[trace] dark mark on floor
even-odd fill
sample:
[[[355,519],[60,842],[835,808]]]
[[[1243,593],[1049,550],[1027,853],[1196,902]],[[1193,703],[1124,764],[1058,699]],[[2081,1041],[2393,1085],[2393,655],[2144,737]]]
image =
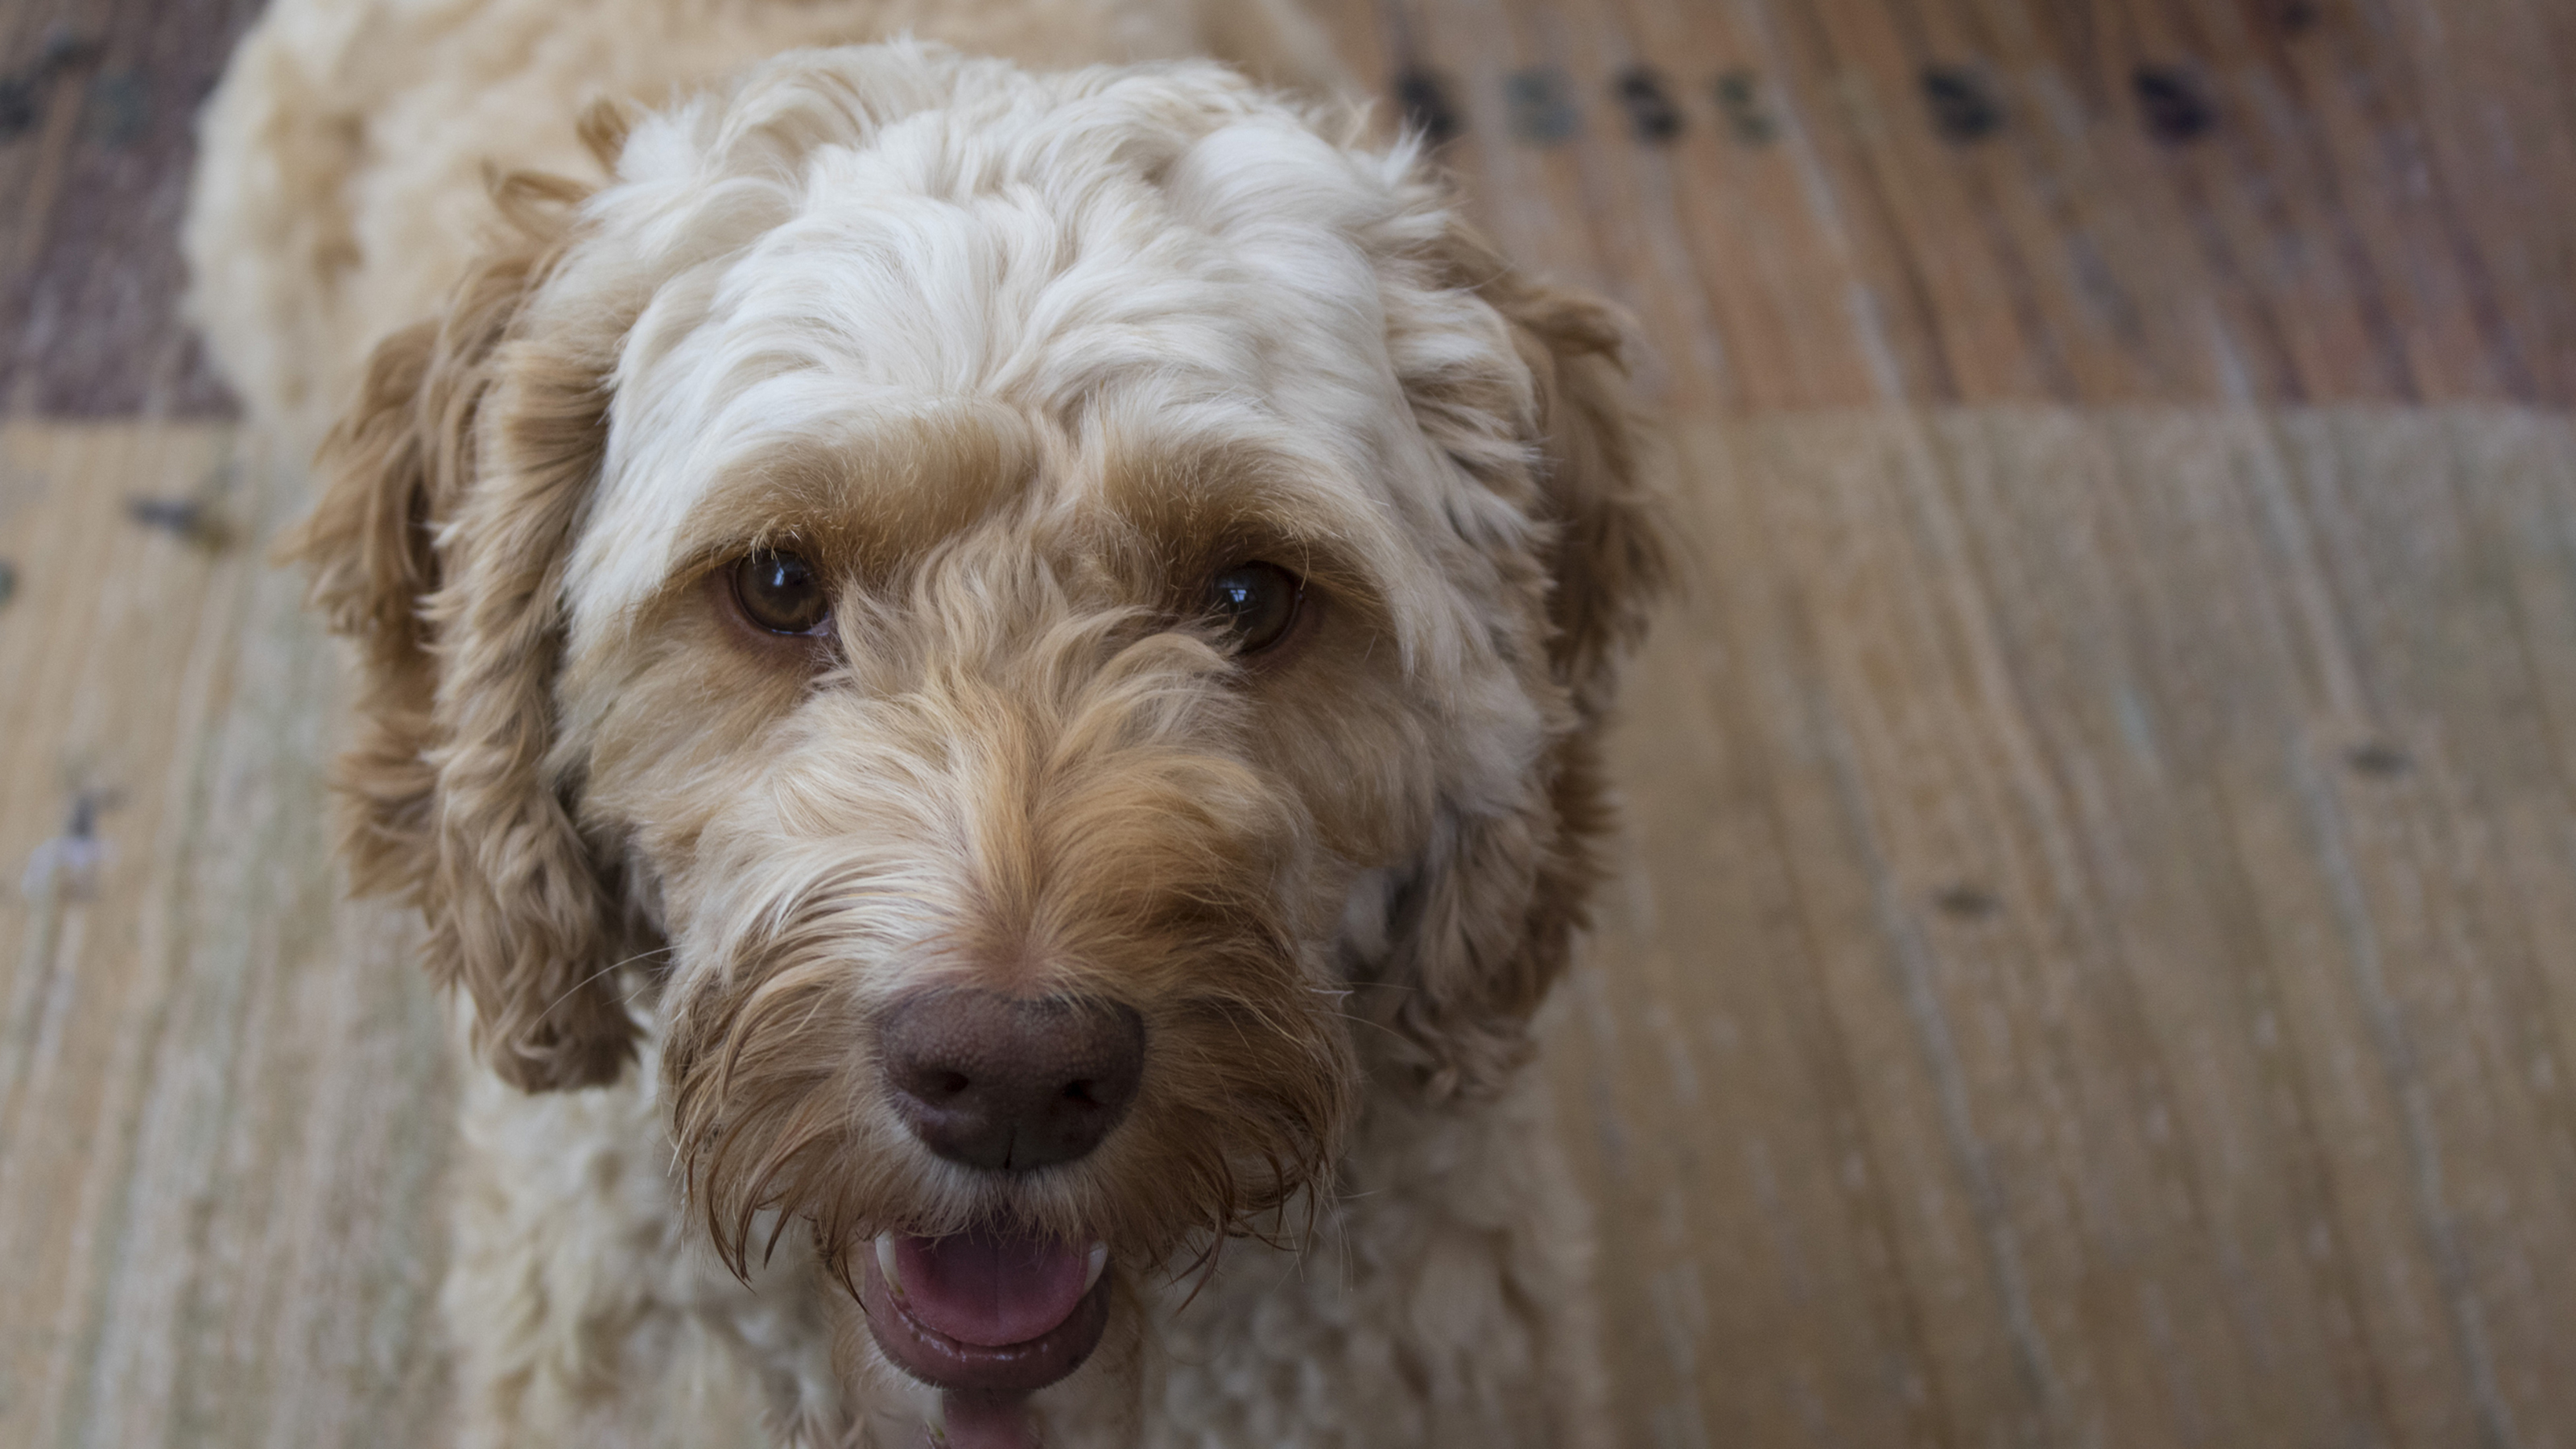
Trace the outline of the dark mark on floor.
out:
[[[1933,904],[1944,914],[1960,920],[1982,920],[1995,914],[2001,907],[2000,899],[1985,889],[1970,882],[1950,885],[1936,893]]]
[[[1711,84],[1714,96],[1733,136],[1739,143],[1756,146],[1766,144],[1776,138],[1779,127],[1762,102],[1758,74],[1750,69],[1736,69],[1718,75]]]
[[[1622,72],[1615,81],[1615,92],[1628,116],[1633,137],[1642,143],[1661,144],[1672,142],[1682,130],[1683,118],[1658,73],[1652,67],[1637,65]]]
[[[45,93],[63,72],[97,55],[103,47],[93,42],[58,33],[48,39],[40,55],[17,73],[0,77],[0,140],[8,140],[33,129],[40,117]]]
[[[2313,27],[2321,17],[2318,6],[2310,0],[2284,0],[2277,12],[2277,24],[2286,34],[2300,34]]]
[[[1951,143],[1964,145],[1981,141],[2001,130],[2006,122],[2005,109],[1986,78],[1974,68],[1963,66],[1934,66],[1923,71],[1920,84],[1936,131]]]
[[[150,127],[152,96],[147,78],[137,71],[121,71],[95,76],[90,85],[82,119],[82,133],[87,140],[109,149],[123,149],[142,139]]]
[[[21,889],[30,900],[41,901],[48,899],[85,900],[95,893],[98,877],[110,854],[108,844],[98,837],[97,824],[100,813],[121,803],[119,791],[101,788],[86,788],[76,791],[64,833],[40,843],[32,853],[21,879]]]
[[[2383,741],[2370,741],[2354,747],[2345,753],[2346,763],[2356,772],[2373,778],[2386,779],[2403,775],[2412,768],[2412,760],[2406,752],[2394,745]]]
[[[136,496],[127,499],[126,511],[131,521],[208,550],[220,550],[230,542],[230,530],[214,506],[206,498],[163,498]]]
[[[14,596],[17,579],[15,567],[5,560],[0,560],[0,607],[5,607]]]
[[[2166,145],[2187,145],[2215,128],[2218,118],[2215,106],[2197,75],[2183,66],[2140,65],[2133,74],[2133,87],[2148,134]]]
[[[1398,72],[1392,85],[1406,125],[1421,133],[1436,147],[1460,134],[1461,127],[1444,83],[1436,73],[1420,67],[1408,67]]]
[[[1569,86],[1561,70],[1544,66],[1513,72],[1504,79],[1512,134],[1524,143],[1536,146],[1554,146],[1572,138],[1577,131],[1577,118]]]
[[[181,536],[193,536],[201,526],[203,519],[203,506],[194,500],[153,498],[137,496],[127,499],[127,513],[132,520],[143,525]]]

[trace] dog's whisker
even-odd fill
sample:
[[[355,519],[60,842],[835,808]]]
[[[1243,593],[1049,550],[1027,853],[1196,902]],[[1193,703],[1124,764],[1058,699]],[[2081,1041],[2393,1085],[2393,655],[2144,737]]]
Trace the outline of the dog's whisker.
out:
[[[611,963],[585,976],[545,1003],[545,1009],[539,1013],[540,1018],[550,1015],[591,985],[614,975],[626,967],[656,956],[669,955],[672,948],[666,944]]]

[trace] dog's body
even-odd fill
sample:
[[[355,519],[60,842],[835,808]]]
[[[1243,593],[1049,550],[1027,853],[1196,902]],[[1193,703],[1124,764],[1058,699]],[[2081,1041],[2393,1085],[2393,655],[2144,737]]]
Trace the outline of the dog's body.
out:
[[[358,884],[410,893],[430,920],[429,964],[472,1003],[457,1241],[446,1291],[470,1443],[685,1443],[731,1417],[798,1444],[989,1445],[1569,1445],[1605,1439],[1582,1224],[1524,1060],[1527,1020],[1560,970],[1602,824],[1592,738],[1658,568],[1606,318],[1594,304],[1518,282],[1462,229],[1412,156],[1361,149],[1346,124],[1197,63],[1042,75],[916,43],[762,56],[905,31],[1050,68],[1207,50],[1287,87],[1334,85],[1330,53],[1276,0],[878,0],[800,5],[279,0],[212,106],[189,237],[199,318],[258,421],[292,443],[336,418],[322,503],[295,542],[336,625],[364,644],[363,736],[341,770]]]

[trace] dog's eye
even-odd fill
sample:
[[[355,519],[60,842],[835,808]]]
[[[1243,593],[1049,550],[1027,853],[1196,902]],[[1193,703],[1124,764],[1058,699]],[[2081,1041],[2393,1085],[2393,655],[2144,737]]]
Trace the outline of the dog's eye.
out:
[[[1244,562],[1218,573],[1210,584],[1210,610],[1239,653],[1252,654],[1275,644],[1286,635],[1296,620],[1303,593],[1303,582],[1283,568],[1263,562]]]
[[[814,633],[828,617],[830,600],[814,568],[804,559],[794,553],[763,551],[747,555],[734,569],[734,592],[743,614],[759,627],[776,633],[793,635]]]

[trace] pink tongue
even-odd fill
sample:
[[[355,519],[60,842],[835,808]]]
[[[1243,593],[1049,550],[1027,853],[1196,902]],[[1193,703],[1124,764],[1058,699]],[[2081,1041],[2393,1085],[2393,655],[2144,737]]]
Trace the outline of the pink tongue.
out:
[[[894,1249],[905,1308],[924,1326],[964,1344],[987,1347],[1016,1344],[1039,1337],[1067,1320],[1083,1298],[1087,1249],[1047,1239],[971,1232],[936,1238],[898,1235]]]

